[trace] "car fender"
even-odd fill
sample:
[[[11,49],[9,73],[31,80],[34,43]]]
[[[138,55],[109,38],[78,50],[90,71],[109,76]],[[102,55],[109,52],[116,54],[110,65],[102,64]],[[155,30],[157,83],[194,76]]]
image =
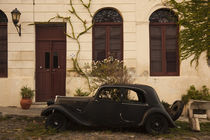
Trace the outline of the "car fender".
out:
[[[174,122],[171,118],[169,114],[161,108],[152,108],[148,110],[144,115],[140,123],[139,122],[139,126],[145,125],[144,124],[147,120],[148,117],[153,114],[160,114],[164,116],[168,120],[170,128],[171,127],[176,127],[175,123]]]
[[[63,107],[64,106],[53,104],[55,105],[51,105],[46,108],[42,110],[41,115],[42,116],[47,116],[52,113],[56,111],[57,112],[61,113],[70,120],[74,121],[78,123],[86,126],[90,126],[90,124],[83,120],[79,117],[75,115],[74,114],[73,112],[69,112],[68,110]]]

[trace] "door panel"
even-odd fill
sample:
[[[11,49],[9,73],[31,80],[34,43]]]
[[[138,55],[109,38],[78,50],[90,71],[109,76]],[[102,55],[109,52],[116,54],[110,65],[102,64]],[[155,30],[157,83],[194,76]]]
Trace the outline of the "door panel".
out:
[[[62,38],[65,36],[61,36],[62,32],[64,34],[63,30],[57,25],[51,30],[52,29],[52,25],[48,27],[49,26],[38,26],[37,24],[36,31],[36,102],[40,102],[47,101],[47,100],[55,98],[56,95],[60,95],[64,96],[65,94],[65,89],[66,67],[66,42],[65,38]],[[53,38],[50,37],[53,35],[48,35],[48,33],[54,33]],[[44,30],[45,32],[42,31]]]
[[[65,79],[65,71],[66,65],[65,61],[66,57],[65,58],[66,54],[65,50],[62,49],[62,46],[66,45],[64,41],[54,41],[52,44],[52,76],[52,91],[54,96],[59,95],[65,96],[65,80],[61,80],[64,79]]]
[[[145,102],[145,97],[142,91],[134,89],[125,88],[121,88],[121,93],[123,94],[122,103],[122,107],[121,118],[125,125],[131,124],[137,124],[141,121],[143,116],[148,109],[148,105]]]
[[[86,115],[90,120],[92,122],[95,124],[99,124],[107,126],[107,125],[110,126],[119,125],[121,121],[120,117],[121,105],[120,95],[121,95],[119,91],[120,91],[119,88],[104,88],[100,90],[98,95],[95,96],[97,96],[95,100],[88,104],[85,113],[86,111]]]
[[[50,72],[50,41],[40,41],[38,42],[37,43],[36,63],[36,83],[39,83],[37,84],[36,85],[36,93],[40,93],[36,95],[36,100],[40,101],[44,101],[47,100],[48,96],[50,96],[50,87],[51,87],[50,83],[51,79]]]
[[[140,122],[142,120],[143,116],[148,109],[148,106],[145,104],[126,103],[122,103],[122,107],[123,109],[121,113],[121,119],[123,120],[124,124],[128,125],[128,123],[132,124],[136,124]]]
[[[100,100],[96,101],[92,101],[91,103],[89,103],[86,109],[86,113],[84,114],[89,120],[91,122],[94,124],[99,124],[105,126],[115,126],[119,125],[121,121],[120,116],[121,107],[120,109],[121,104],[117,102],[111,101]]]

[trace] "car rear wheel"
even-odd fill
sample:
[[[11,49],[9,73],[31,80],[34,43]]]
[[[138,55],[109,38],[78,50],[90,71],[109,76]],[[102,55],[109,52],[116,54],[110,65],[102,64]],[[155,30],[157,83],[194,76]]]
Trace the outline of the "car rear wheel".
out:
[[[159,114],[154,114],[150,115],[147,119],[145,124],[145,128],[147,132],[154,135],[166,132],[167,129],[168,131],[168,122],[167,120],[163,115]]]
[[[50,129],[51,128],[57,130],[65,130],[66,128],[67,120],[65,116],[60,113],[55,113],[51,114],[48,116],[47,117],[45,124],[46,129]]]

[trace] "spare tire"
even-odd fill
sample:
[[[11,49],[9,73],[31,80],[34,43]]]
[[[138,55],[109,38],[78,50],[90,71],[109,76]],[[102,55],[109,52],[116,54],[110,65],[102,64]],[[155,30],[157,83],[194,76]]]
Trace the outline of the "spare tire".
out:
[[[178,100],[176,100],[170,108],[170,112],[169,113],[173,121],[175,121],[179,118],[182,113],[184,107],[184,103],[182,101]]]

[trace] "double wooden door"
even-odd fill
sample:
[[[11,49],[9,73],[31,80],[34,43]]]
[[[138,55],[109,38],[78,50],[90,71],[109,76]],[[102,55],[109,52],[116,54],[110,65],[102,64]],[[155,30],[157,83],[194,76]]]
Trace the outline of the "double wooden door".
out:
[[[65,36],[64,32],[62,28],[66,28],[63,26],[64,27],[57,25],[43,25],[41,26],[37,25],[36,30],[36,102],[42,102],[46,101],[50,99],[54,99],[56,95],[60,95],[64,96],[65,94],[65,89],[66,69],[66,43]],[[61,34],[63,33],[64,35]]]

